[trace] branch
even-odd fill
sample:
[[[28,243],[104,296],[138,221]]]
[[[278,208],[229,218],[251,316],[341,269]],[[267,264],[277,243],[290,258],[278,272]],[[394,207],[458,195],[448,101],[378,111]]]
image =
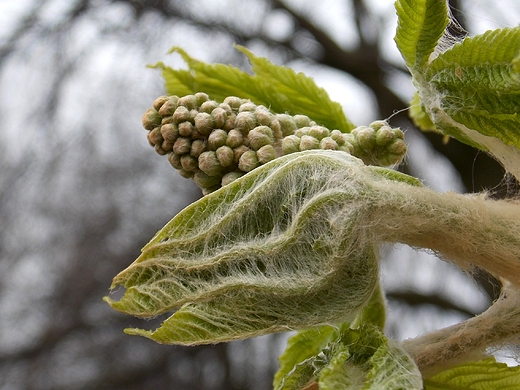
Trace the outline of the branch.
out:
[[[386,297],[391,300],[401,301],[411,306],[432,305],[441,308],[445,310],[452,310],[458,312],[472,318],[476,313],[455,304],[441,296],[436,294],[423,294],[416,292],[400,292],[396,291],[394,292],[387,292]]]
[[[517,338],[520,333],[520,292],[509,285],[504,290],[500,298],[484,313],[466,321],[404,342],[403,346],[414,359],[422,373],[430,376],[449,367],[483,356],[491,348],[500,348],[513,338]]]

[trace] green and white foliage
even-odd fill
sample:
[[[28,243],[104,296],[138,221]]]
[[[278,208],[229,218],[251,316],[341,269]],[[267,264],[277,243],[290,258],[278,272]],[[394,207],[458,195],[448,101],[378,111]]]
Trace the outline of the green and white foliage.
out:
[[[142,118],[150,144],[184,176],[195,180],[206,196],[181,211],[143,248],[141,256],[114,278],[111,288],[125,287],[120,301],[104,298],[114,309],[143,318],[172,313],[157,330],[125,329],[127,334],[143,336],[164,344],[196,345],[229,341],[289,330],[296,330],[280,360],[280,369],[274,379],[274,389],[429,389],[511,389],[520,387],[519,370],[495,361],[493,352],[516,344],[520,335],[520,208],[517,201],[491,200],[485,196],[434,192],[416,179],[385,167],[400,162],[406,151],[403,133],[380,120],[357,128],[344,115],[339,105],[309,78],[239,48],[251,61],[253,74],[222,64],[211,65],[195,60],[176,47],[190,69],[173,70],[160,62],[168,96],[160,96]],[[445,0],[404,0],[395,2],[399,19],[396,40],[418,90],[412,115],[421,127],[436,130],[493,154],[511,172],[520,178],[518,122],[520,87],[520,27],[493,31],[450,45],[446,29],[451,20]],[[385,298],[379,282],[379,248],[384,242],[401,243],[431,250],[467,271],[480,267],[503,281],[502,295],[486,312],[463,323],[398,344],[385,336]]]
[[[457,41],[447,31],[448,24],[456,22],[450,19],[447,1],[441,0],[418,1],[414,0],[398,0],[396,4],[399,19],[399,23],[395,40],[412,75],[413,81],[417,89],[417,95],[412,102],[412,116],[421,129],[438,131],[489,153],[501,162],[516,178],[520,178],[520,136],[518,130],[520,124],[520,27],[499,29]]]

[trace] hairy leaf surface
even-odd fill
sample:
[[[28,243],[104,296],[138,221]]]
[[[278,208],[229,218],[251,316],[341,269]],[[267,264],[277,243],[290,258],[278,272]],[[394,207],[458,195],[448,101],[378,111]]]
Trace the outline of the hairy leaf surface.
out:
[[[401,0],[396,2],[398,17],[398,25],[395,40],[411,73],[418,92],[419,102],[416,98],[412,103],[411,115],[416,123],[421,129],[438,131],[491,154],[503,164],[505,168],[519,178],[520,174],[520,118],[518,114],[520,110],[520,27],[499,29],[465,39],[447,48],[440,50],[436,48],[449,22],[447,2],[439,0],[423,0],[419,1]]]
[[[298,390],[314,381],[318,384],[320,389],[330,390],[341,389],[377,390],[382,389],[394,390],[403,389],[411,390],[422,389],[422,380],[421,375],[414,362],[402,348],[397,344],[388,340],[379,327],[363,323],[359,328],[352,329],[345,323],[332,327],[322,327],[301,331],[289,340],[289,346],[281,358],[282,367],[275,377],[274,386],[276,390]],[[299,353],[300,347],[308,353],[303,354]]]
[[[162,343],[195,344],[212,343],[348,320],[353,321],[361,313],[376,323],[384,322],[381,293],[374,295],[379,285],[377,250],[371,231],[363,222],[373,214],[364,210],[372,205],[369,193],[379,205],[386,196],[385,182],[405,182],[401,185],[418,184],[417,180],[392,170],[364,165],[362,161],[344,152],[318,150],[296,153],[273,160],[189,206],[172,219],[143,249],[142,255],[131,265],[114,278],[112,289],[119,285],[127,289],[119,302],[105,298],[116,309],[136,316],[149,317],[172,311],[176,312],[154,332],[132,329],[127,332],[148,337]],[[379,191],[372,186],[383,186]]]

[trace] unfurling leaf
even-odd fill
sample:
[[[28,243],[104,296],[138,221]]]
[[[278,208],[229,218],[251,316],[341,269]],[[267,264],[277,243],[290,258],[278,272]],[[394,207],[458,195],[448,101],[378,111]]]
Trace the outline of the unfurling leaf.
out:
[[[512,174],[520,178],[520,104],[520,27],[499,29],[464,39],[458,43],[445,31],[450,19],[446,0],[397,0],[396,5],[399,20],[395,40],[411,73],[420,103],[416,98],[410,114],[421,129],[438,131],[491,154]]]
[[[449,22],[448,13],[448,4],[446,0],[397,0],[395,4],[398,16],[398,25],[395,38],[397,46],[405,60],[407,66],[411,69],[415,69],[425,65],[434,51]]]
[[[371,189],[372,185],[400,179],[416,185],[416,180],[393,171],[365,166],[360,160],[340,151],[317,151],[296,153],[278,158],[189,206],[169,222],[145,247],[141,256],[131,265],[114,278],[112,288],[120,284],[127,289],[121,301],[106,300],[116,309],[136,316],[149,317],[176,310],[155,332],[132,329],[127,333],[142,335],[163,343],[193,344],[212,343],[354,319],[369,301],[378,285],[377,249],[371,231],[361,222],[372,215],[364,212],[373,196],[387,196]]]
[[[346,324],[341,324],[337,326],[324,326],[301,331],[289,339],[288,347],[280,358],[281,368],[275,377],[274,386],[275,390],[299,390],[314,382],[319,385],[319,389],[328,390],[345,389],[384,390],[417,390],[422,389],[422,377],[414,362],[406,352],[397,344],[388,340],[379,327],[365,324],[353,330]]]
[[[153,316],[181,307],[154,332],[131,330],[127,332],[146,336],[163,343],[195,344],[216,342],[248,337],[271,332],[300,328],[354,317],[370,297],[378,283],[378,265],[373,242],[361,232],[351,231],[359,213],[344,210],[344,201],[351,196],[351,189],[344,189],[345,176],[353,176],[356,166],[364,167],[361,161],[339,151],[340,158],[323,158],[318,154],[297,154],[277,159],[186,208],[161,230],[143,250],[143,254],[126,270],[115,277],[113,286],[120,284],[127,288],[120,302],[110,302],[114,308],[137,316]]]

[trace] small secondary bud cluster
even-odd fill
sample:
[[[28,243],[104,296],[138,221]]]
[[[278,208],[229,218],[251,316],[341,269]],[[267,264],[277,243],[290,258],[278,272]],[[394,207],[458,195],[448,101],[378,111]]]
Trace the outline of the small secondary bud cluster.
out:
[[[387,166],[400,163],[407,151],[407,146],[404,140],[404,134],[400,129],[391,127],[384,121],[374,121],[368,126],[360,126],[352,130],[350,134],[355,140],[352,144],[354,148],[351,152],[351,154],[363,160],[365,164],[370,165]]]
[[[148,132],[148,141],[160,155],[168,155],[169,162],[184,177],[193,179],[205,194],[209,193],[231,182],[246,173],[280,156],[300,151],[315,149],[328,149],[345,151],[364,160],[366,164],[389,165],[399,162],[407,151],[401,130],[391,128],[384,122],[375,122],[368,127],[358,127],[349,134],[319,126],[307,116],[302,115],[274,114],[265,107],[237,97],[227,97],[222,104],[210,99],[204,92],[182,97],[172,96],[161,96],[154,101],[153,106],[142,116],[143,126]]]

